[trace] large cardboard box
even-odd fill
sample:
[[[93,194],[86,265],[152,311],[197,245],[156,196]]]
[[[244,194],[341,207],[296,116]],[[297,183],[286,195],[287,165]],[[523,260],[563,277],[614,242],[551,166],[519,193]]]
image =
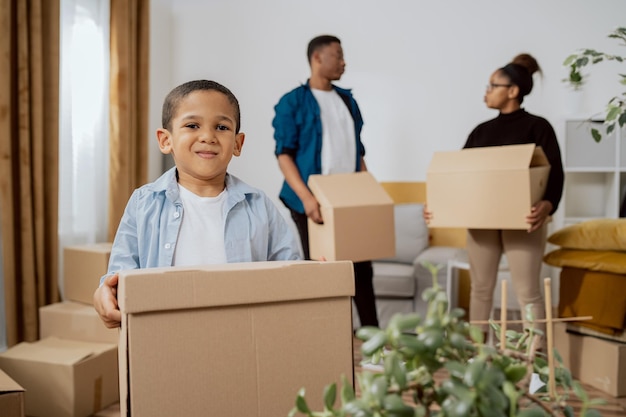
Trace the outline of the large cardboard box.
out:
[[[64,270],[63,279],[63,299],[89,304],[93,304],[93,295],[99,284],[101,277],[107,273],[109,259],[112,246],[112,243],[97,243],[95,244],[89,244],[64,247],[64,253],[63,266]]]
[[[353,269],[351,262],[284,261],[216,265],[191,268],[175,267],[121,271],[118,289],[118,299],[122,317],[120,345],[120,404],[122,416],[145,417],[198,416],[252,416],[265,417],[286,416],[293,407],[299,389],[305,387],[312,404],[321,409],[323,388],[333,382],[340,383],[342,374],[353,382],[351,297],[354,293]]]
[[[39,308],[39,318],[40,338],[55,337],[66,339],[93,342],[112,343],[117,344],[119,339],[119,329],[110,329],[105,326],[96,311],[93,305],[70,301],[64,301],[62,302],[50,304]]]
[[[500,146],[464,149],[457,151],[435,152],[427,170],[427,201],[428,209],[433,215],[429,227],[454,227],[484,229],[529,229],[525,219],[530,212],[533,204],[541,200],[546,188],[550,165],[543,151],[534,144]]]
[[[362,261],[386,258],[395,256],[395,235],[393,201],[382,187],[370,173],[366,172],[344,174],[322,175],[311,175],[308,180],[308,186],[318,201],[324,223],[318,224],[309,219],[308,224],[310,258],[314,259]]]
[[[33,343],[23,342],[12,347],[0,354],[0,367],[25,389],[25,407],[26,415],[36,417],[86,417],[113,403],[119,401],[117,359],[117,345],[76,341],[56,338],[46,338]]]
[[[24,398],[24,389],[4,372],[0,368],[0,415],[3,417],[25,417]]]
[[[567,323],[554,323],[554,346],[563,359],[564,366],[570,370],[574,378],[616,397],[626,396],[626,343],[621,343],[587,335],[583,335],[567,331]]]

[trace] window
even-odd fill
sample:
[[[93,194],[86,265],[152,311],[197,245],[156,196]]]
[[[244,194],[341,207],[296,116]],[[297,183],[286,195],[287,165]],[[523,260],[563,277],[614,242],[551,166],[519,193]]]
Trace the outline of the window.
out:
[[[60,67],[59,187],[59,224],[60,288],[62,288],[63,247],[69,245],[102,242],[107,239],[109,133],[108,135],[109,76],[109,0],[61,0]]]

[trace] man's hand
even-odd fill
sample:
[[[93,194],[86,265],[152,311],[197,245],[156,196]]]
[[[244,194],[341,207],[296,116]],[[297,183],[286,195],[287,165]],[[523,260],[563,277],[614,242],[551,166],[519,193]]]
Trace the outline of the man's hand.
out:
[[[118,275],[116,274],[106,278],[103,283],[94,293],[93,303],[96,310],[107,328],[113,328],[120,327],[121,323],[121,313],[118,306],[117,299],[117,295]]]
[[[323,224],[323,219],[321,213],[319,204],[316,198],[311,194],[308,198],[304,199],[303,202],[305,213],[311,220],[318,224]]]
[[[527,233],[530,233],[538,229],[545,224],[549,217],[549,215],[552,210],[553,206],[551,202],[546,200],[541,200],[531,208],[531,213],[526,217],[526,221],[530,226]]]

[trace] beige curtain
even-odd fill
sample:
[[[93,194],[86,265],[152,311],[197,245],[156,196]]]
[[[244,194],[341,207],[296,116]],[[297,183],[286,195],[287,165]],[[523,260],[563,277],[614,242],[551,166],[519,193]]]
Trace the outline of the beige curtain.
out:
[[[127,202],[133,190],[147,181],[148,100],[149,32],[149,0],[111,0],[111,15],[110,42],[111,52],[110,75],[110,157],[109,240],[113,239]]]
[[[22,341],[35,341],[38,337],[38,307],[59,300],[57,280],[58,260],[57,226],[58,216],[58,101],[59,57],[59,0],[0,0],[0,204],[4,270],[4,283],[8,347]]]

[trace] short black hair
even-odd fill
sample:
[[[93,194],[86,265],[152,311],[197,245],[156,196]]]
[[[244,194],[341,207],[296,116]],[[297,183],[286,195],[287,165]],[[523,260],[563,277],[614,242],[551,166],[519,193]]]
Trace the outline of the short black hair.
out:
[[[236,124],[235,133],[239,133],[241,123],[240,108],[238,101],[234,94],[226,87],[214,81],[206,80],[193,80],[180,85],[172,90],[165,98],[162,109],[162,127],[171,131],[171,122],[182,99],[193,92],[204,90],[220,92],[226,96],[233,107],[235,111]]]
[[[321,35],[314,38],[310,41],[308,45],[307,52],[308,62],[311,63],[311,58],[314,52],[322,47],[330,44],[335,42],[341,44],[340,39],[335,36],[331,35]]]

